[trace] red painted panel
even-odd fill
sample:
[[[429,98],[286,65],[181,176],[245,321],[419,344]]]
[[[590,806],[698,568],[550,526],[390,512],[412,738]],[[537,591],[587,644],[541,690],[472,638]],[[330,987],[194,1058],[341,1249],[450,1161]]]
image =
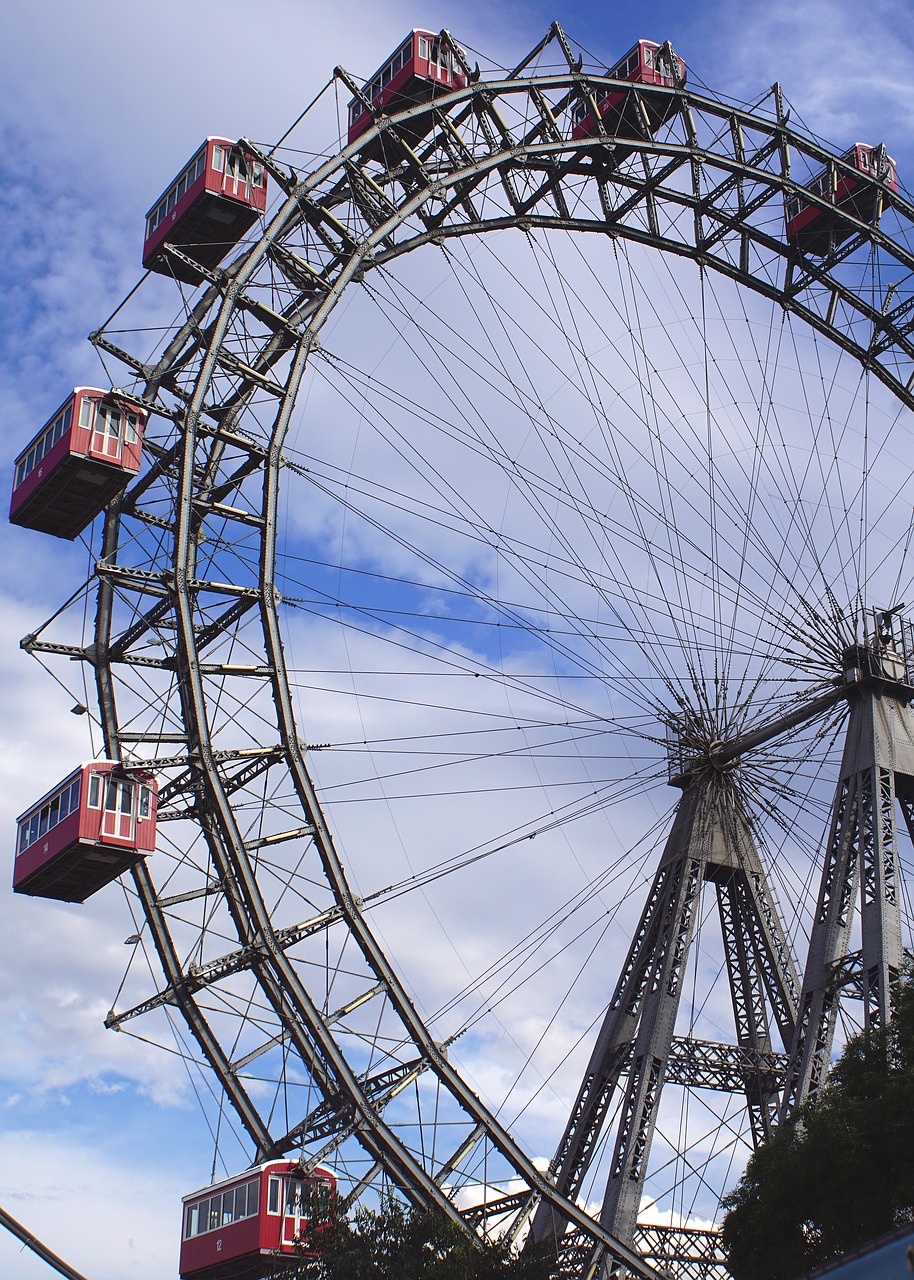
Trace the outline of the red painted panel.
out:
[[[140,469],[142,461],[142,438],[147,416],[145,409],[128,400],[95,388],[77,388],[34,437],[16,460],[10,507],[10,522],[69,539],[73,538],[95,518],[111,498],[121,491]],[[83,401],[112,404],[136,417],[136,441],[123,443],[118,456],[106,456],[105,451],[93,446],[93,432],[78,422]],[[68,407],[70,411],[70,425],[17,485],[16,477],[36,445]]]
[[[195,244],[188,256],[197,257],[204,266],[214,266],[244,234],[259,214],[265,212],[267,200],[267,175],[263,172],[261,185],[255,187],[251,182],[237,183],[230,174],[215,169],[213,162],[216,147],[222,148],[226,158],[233,152],[238,153],[237,143],[229,139],[210,137],[205,142],[205,164],[203,170],[190,184],[173,206],[150,233],[149,221],[169,193],[173,183],[168,186],[147,214],[142,263],[146,269],[158,269],[157,252],[166,239],[182,247],[185,253],[189,248],[180,245],[185,232]],[[220,199],[251,211],[245,218],[236,219],[232,230],[226,230],[227,223],[214,212]],[[247,176],[252,176],[255,158],[245,152]],[[181,179],[183,171],[179,171],[176,180]],[[218,250],[212,247],[218,243]]]
[[[300,1170],[294,1161],[270,1161],[256,1168],[185,1197],[182,1218],[182,1240],[179,1265],[180,1275],[187,1280],[230,1280],[239,1275],[249,1276],[260,1275],[261,1257],[272,1255],[297,1257],[294,1241],[295,1225],[302,1226],[301,1219],[268,1211],[270,1177],[283,1179]],[[259,1179],[259,1206],[257,1215],[187,1236],[188,1209],[204,1206],[215,1197],[221,1197],[250,1181],[255,1174]],[[328,1170],[318,1169],[311,1174],[312,1182],[325,1185],[332,1194],[337,1183]]]
[[[639,41],[607,74],[611,77],[624,79],[632,83],[665,87],[674,87],[674,77],[660,72],[653,57],[663,46],[650,41]],[[604,118],[624,104],[627,95],[624,90],[612,90],[596,102],[600,117]],[[588,112],[572,126],[571,135],[573,141],[592,136],[596,127],[596,121],[592,112]],[[669,116],[673,107],[672,103],[651,121],[655,128],[659,127]],[[686,70],[683,60],[674,54],[676,62],[680,84],[685,82]],[[620,74],[635,53],[638,61],[628,74]],[[648,52],[651,56],[651,65],[648,65]]]
[[[150,774],[133,771],[125,775],[121,766],[114,762],[104,761],[87,764],[44,796],[18,819],[13,885],[16,892],[79,903],[121,874],[142,855],[155,847],[155,815],[157,784]],[[132,804],[135,815],[143,787],[147,788],[150,814],[143,819],[136,818],[136,829],[127,839],[122,832],[106,833],[101,830],[104,809],[89,807],[90,779],[97,775],[102,801],[106,782],[113,775],[133,788]],[[78,808],[60,821],[54,822],[54,812],[60,808],[56,797],[78,777],[80,781]],[[36,837],[34,815],[42,815],[46,830]],[[31,843],[20,849],[20,833],[23,829],[32,835]],[[120,785],[118,794],[126,794]]]
[[[392,114],[399,109],[404,109],[413,102],[425,101],[438,90],[446,92],[467,86],[467,78],[462,69],[445,67],[419,56],[419,37],[433,42],[438,38],[433,32],[415,29],[411,36],[411,54],[408,60],[382,89],[371,99],[373,107],[386,109]],[[367,131],[373,121],[372,111],[364,110],[349,125],[347,139],[350,144]],[[366,94],[371,85],[383,72],[386,66],[386,61],[365,83],[363,90]],[[403,46],[404,41],[394,52],[392,59]]]

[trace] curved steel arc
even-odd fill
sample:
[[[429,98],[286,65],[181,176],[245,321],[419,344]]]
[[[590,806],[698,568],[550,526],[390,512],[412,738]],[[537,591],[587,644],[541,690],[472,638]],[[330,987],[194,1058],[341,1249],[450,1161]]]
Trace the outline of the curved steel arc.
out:
[[[248,401],[286,357],[291,359],[267,445],[251,440],[249,475],[262,468],[263,492],[256,530],[259,541],[259,607],[266,659],[260,678],[269,683],[283,745],[285,767],[347,929],[412,1044],[460,1108],[522,1178],[530,1195],[552,1203],[559,1215],[642,1276],[652,1274],[639,1258],[555,1189],[462,1079],[438,1047],[372,933],[347,880],[318,801],[297,735],[281,639],[275,576],[277,508],[284,439],[304,369],[318,334],[347,287],[373,266],[382,266],[428,242],[511,227],[600,231],[691,258],[784,305],[873,369],[905,403],[914,404],[912,386],[873,356],[873,341],[863,343],[805,303],[787,277],[799,265],[907,355],[914,355],[907,331],[821,264],[799,259],[793,249],[749,220],[765,202],[802,190],[782,164],[790,146],[823,163],[834,157],[781,123],[681,90],[669,90],[682,118],[697,110],[769,137],[783,161],[778,173],[699,145],[692,123],[686,145],[627,138],[608,141],[665,166],[642,183],[597,162],[608,139],[539,141],[541,125],[516,144],[507,130],[490,150],[457,163],[433,141],[418,155],[400,141],[411,183],[393,171],[371,179],[385,189],[390,207],[385,218],[368,221],[352,178],[362,146],[427,111],[438,119],[453,108],[486,117],[501,95],[567,93],[569,101],[583,86],[620,85],[607,77],[570,74],[477,83],[375,125],[366,135],[293,186],[257,244],[226,273],[218,273],[153,368],[143,367],[147,403],[162,413],[157,397],[164,388],[181,402],[179,443],[153,465],[159,476],[176,464],[178,480],[168,598],[176,623],[177,693],[189,738],[188,754],[204,791],[196,809],[240,942],[251,949],[260,988],[325,1098],[345,1094],[357,1115],[356,1136],[373,1159],[381,1163],[414,1200],[435,1202],[460,1217],[445,1190],[383,1120],[274,933],[212,740],[194,608],[205,581],[198,580],[198,540],[206,515],[197,505],[202,485],[219,479],[226,496],[242,482],[222,470],[227,442]],[[316,262],[317,294],[300,290],[278,318],[282,323],[239,368],[226,346],[230,325],[259,306],[244,291],[266,259],[280,264],[283,239],[298,226],[319,224],[324,232]],[[189,990],[146,870],[134,876],[167,979],[194,1036],[261,1154],[273,1153],[275,1143]],[[114,586],[100,574],[94,660],[107,751],[120,751],[111,635]],[[536,202],[553,198],[566,178],[590,181],[610,187],[627,193],[620,211],[599,221],[540,212]],[[471,196],[491,178],[501,183],[513,172],[529,176],[539,164],[551,171],[527,208],[496,217],[470,216]],[[705,217],[768,251],[786,266],[781,285],[750,272],[742,247],[737,261],[712,253],[697,224]],[[724,170],[726,183],[748,181],[764,189],[752,206],[717,208],[696,180],[684,191],[668,183],[688,165],[695,176],[709,167]],[[652,226],[632,226],[623,217],[653,199],[693,214],[694,240],[677,240]],[[847,216],[848,227],[911,271],[914,258],[876,229]],[[117,563],[119,512],[111,512],[106,526],[104,562]],[[220,367],[234,371],[231,391],[221,402],[209,396]],[[142,478],[122,505],[128,519],[151,481]],[[178,380],[197,357],[202,360],[189,394]],[[331,212],[344,204],[351,216],[341,221]],[[914,219],[914,209],[899,198],[898,208]],[[466,221],[446,222],[460,209]]]

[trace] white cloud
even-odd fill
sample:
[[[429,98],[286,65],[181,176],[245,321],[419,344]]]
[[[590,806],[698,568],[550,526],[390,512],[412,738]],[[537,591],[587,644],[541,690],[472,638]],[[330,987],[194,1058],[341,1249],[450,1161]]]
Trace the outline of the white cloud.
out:
[[[154,1280],[176,1274],[181,1211],[172,1183],[176,1171],[161,1151],[149,1150],[112,1154],[104,1142],[84,1134],[56,1135],[25,1128],[0,1132],[0,1202],[10,1215],[60,1257],[92,1280],[119,1280],[123,1277]],[[0,1271],[7,1280],[43,1280],[49,1274],[47,1265],[6,1231],[0,1232]]]

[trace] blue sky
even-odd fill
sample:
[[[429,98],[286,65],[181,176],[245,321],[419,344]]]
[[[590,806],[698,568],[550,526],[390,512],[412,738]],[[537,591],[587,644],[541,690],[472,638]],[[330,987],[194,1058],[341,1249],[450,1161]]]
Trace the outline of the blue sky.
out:
[[[520,59],[556,18],[579,43],[610,64],[638,38],[671,39],[693,76],[720,93],[751,101],[779,79],[798,119],[841,150],[857,140],[886,143],[903,181],[914,173],[914,26],[909,3],[875,0],[864,11],[851,0],[757,3],[734,0],[643,6],[556,3],[454,4],[351,3],[316,8],[289,0],[265,0],[255,8],[242,0],[162,0],[153,11],[130,0],[12,0],[0,55],[2,118],[0,372],[4,424],[0,452],[4,468],[72,386],[103,378],[85,335],[100,324],[138,278],[143,215],[152,200],[207,133],[278,138],[339,62],[356,75],[371,73],[411,26],[449,27],[465,45],[506,66]],[[102,1023],[118,980],[131,924],[113,889],[105,899],[71,910],[0,892],[0,1203],[94,1280],[175,1275],[180,1194],[207,1180],[210,1145],[182,1080],[157,1053],[104,1032]],[[27,801],[91,751],[84,722],[67,714],[72,701],[18,649],[18,639],[52,611],[85,571],[87,551],[6,526],[0,532],[0,657],[5,705],[0,727],[0,819],[12,849],[12,820]],[[0,1272],[10,1280],[45,1276],[47,1269],[0,1235]],[[116,1243],[103,1239],[110,1222]]]

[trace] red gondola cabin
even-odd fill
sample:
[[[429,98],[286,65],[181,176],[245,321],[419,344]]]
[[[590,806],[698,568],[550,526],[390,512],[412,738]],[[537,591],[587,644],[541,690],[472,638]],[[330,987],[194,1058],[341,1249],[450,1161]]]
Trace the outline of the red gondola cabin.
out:
[[[415,29],[392,56],[364,86],[363,93],[374,109],[382,109],[389,114],[467,85],[467,77],[457,58],[441,37],[429,31]],[[348,143],[356,141],[373,123],[373,115],[358,98],[349,103],[348,128]],[[401,132],[410,145],[415,145],[432,129],[433,121],[431,115],[425,115],[401,127]],[[375,158],[382,154],[383,143],[379,138],[361,152]]]
[[[650,94],[649,86],[680,87],[686,80],[685,64],[675,53],[669,43],[663,45],[647,40],[641,40],[606,74],[611,78],[626,80],[645,88],[639,96],[650,123],[651,132],[655,132],[678,108],[673,96]],[[596,99],[596,104],[606,131],[615,136],[642,138],[645,134],[645,126],[634,98],[627,90],[615,89]],[[572,139],[577,140],[592,136],[597,130],[597,122],[588,101],[579,101],[572,109]]]
[[[143,259],[144,269],[171,275],[188,284],[198,284],[204,277],[191,266],[162,252],[162,244],[167,241],[206,269],[215,268],[266,210],[267,182],[263,165],[249,153],[228,139],[210,136],[147,213]]]
[[[327,1221],[332,1212],[337,1182],[331,1172],[318,1166],[305,1175],[297,1162],[273,1160],[183,1198],[183,1226],[179,1270],[182,1280],[253,1280],[262,1276],[267,1268],[286,1258],[291,1264],[303,1256],[316,1256],[322,1224],[312,1222],[308,1216],[314,1204],[326,1202]]]
[[[843,171],[831,164],[809,184],[809,190],[829,201],[836,208],[867,222],[873,222],[877,216],[879,202],[885,198],[885,191],[895,193],[899,190],[894,160],[886,154],[885,147],[857,143],[839,159],[852,167],[852,171]],[[854,234],[837,213],[810,203],[797,194],[786,201],[786,239],[806,253],[822,256]]]
[[[113,880],[155,847],[157,783],[149,773],[126,768],[113,761],[95,761],[81,766],[19,817],[13,881],[14,892],[71,902],[81,902]]]
[[[121,395],[92,388],[76,388],[16,460],[9,519],[14,523],[72,541],[139,472],[142,459],[142,439],[147,417],[146,410]]]

